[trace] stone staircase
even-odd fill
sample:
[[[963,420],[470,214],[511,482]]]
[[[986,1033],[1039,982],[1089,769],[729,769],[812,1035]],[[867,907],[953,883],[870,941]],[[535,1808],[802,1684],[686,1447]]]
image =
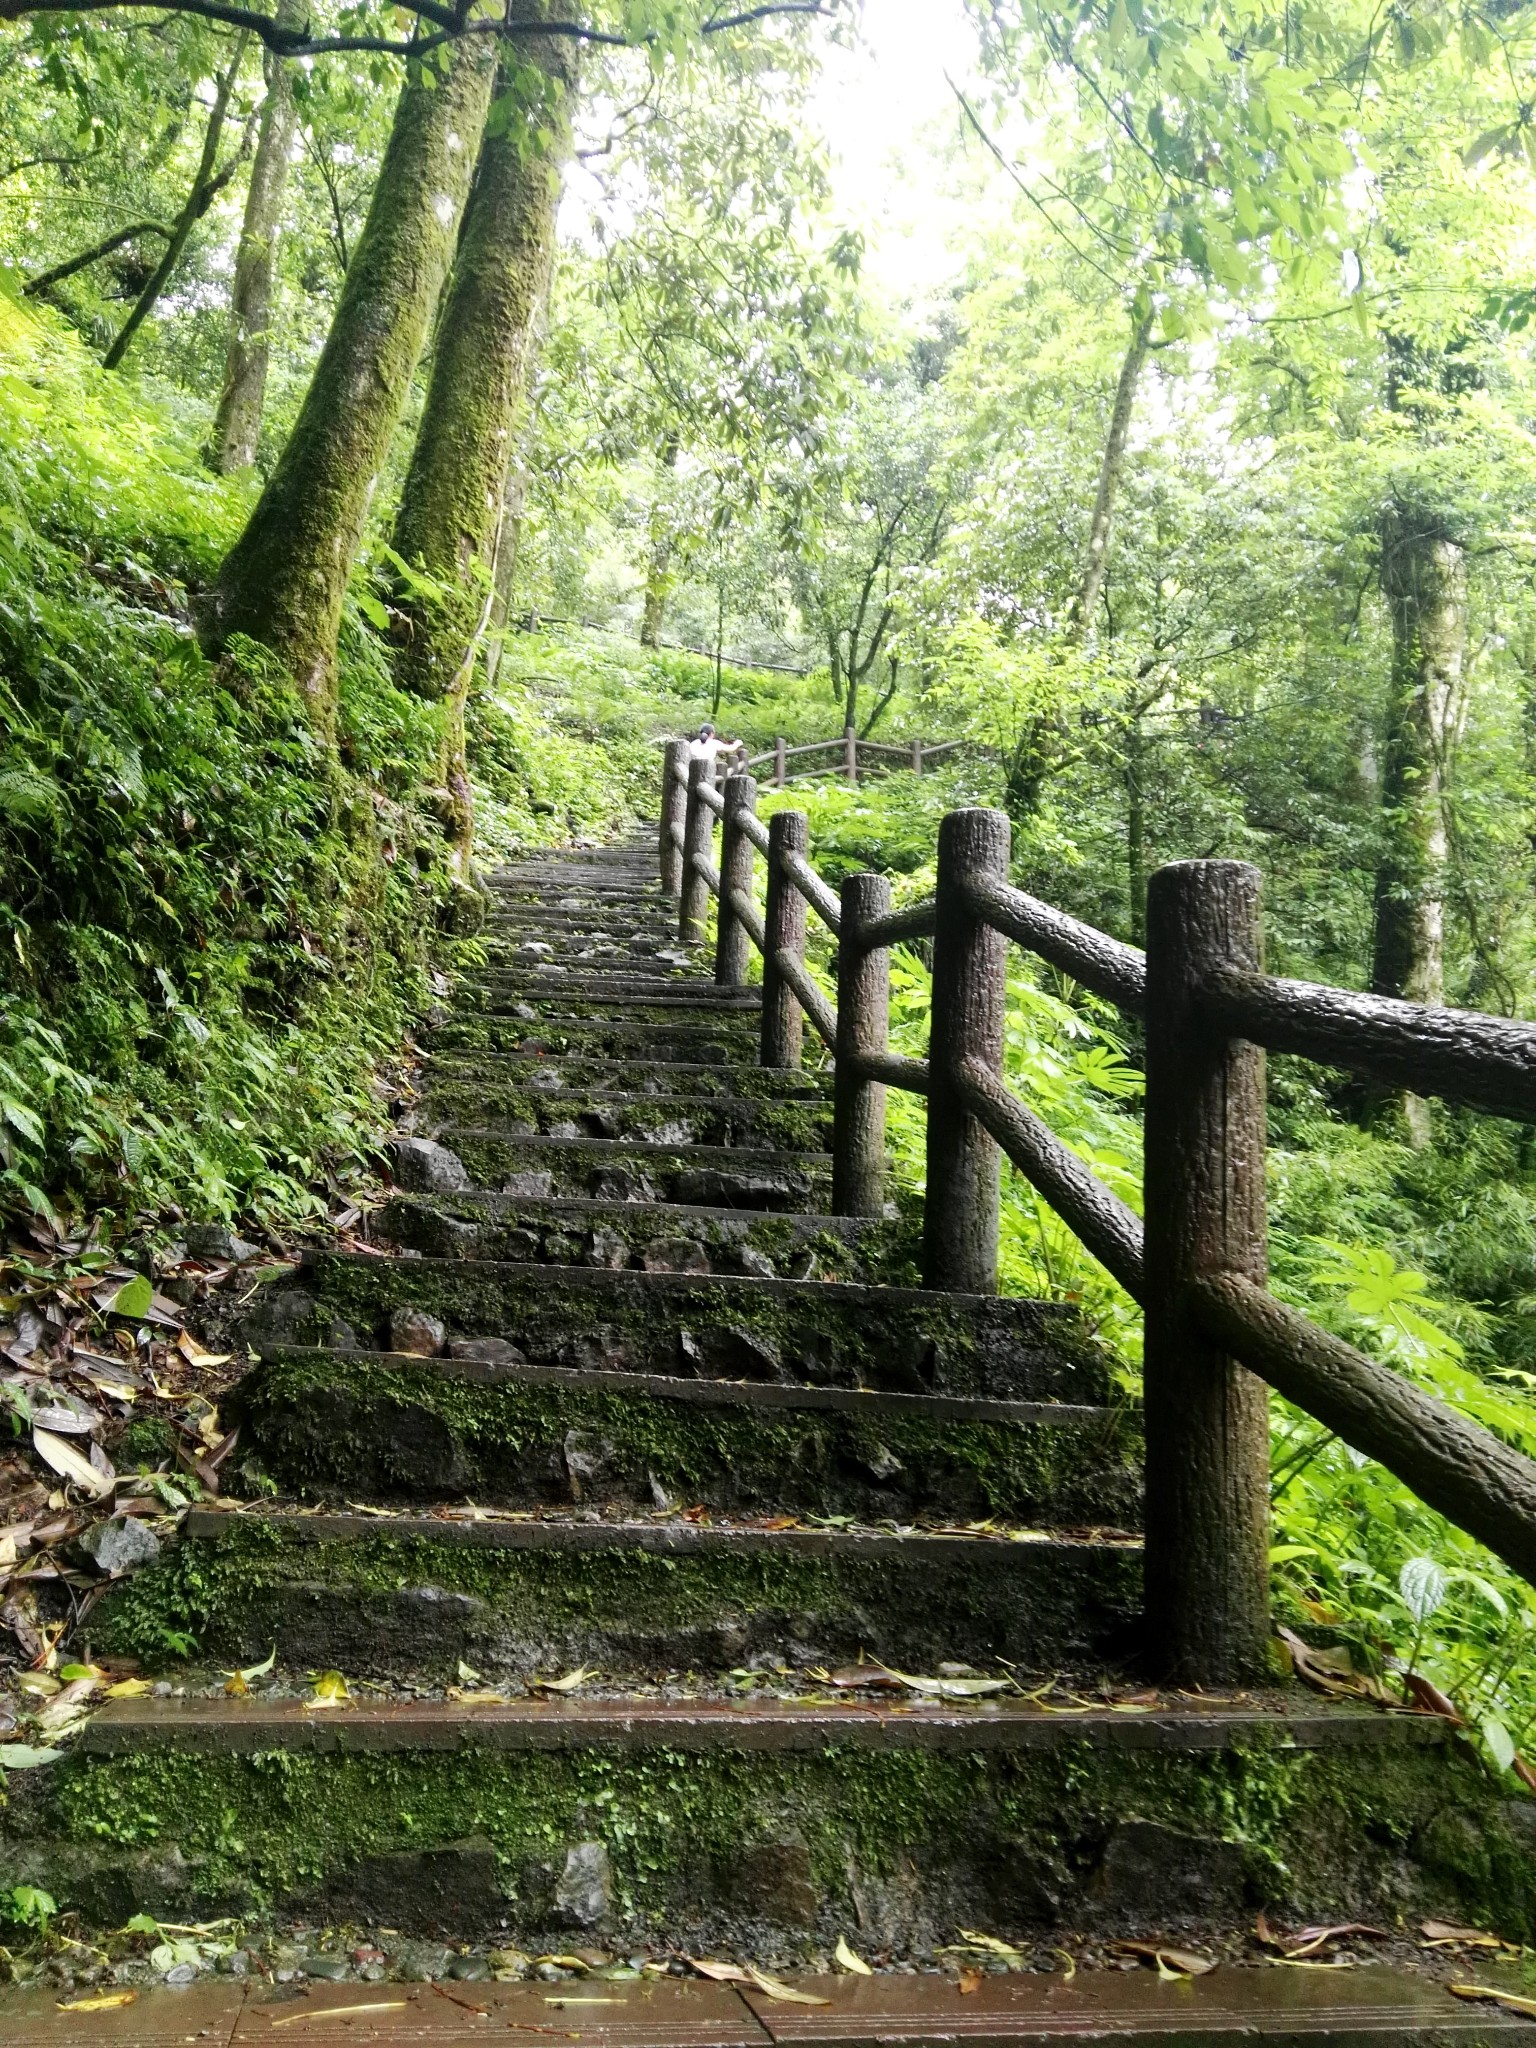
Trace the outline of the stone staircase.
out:
[[[908,1218],[856,1222],[827,1214],[828,1076],[756,1067],[756,996],[716,989],[675,945],[673,914],[654,886],[649,840],[526,860],[497,876],[484,965],[433,1028],[420,1099],[401,1131],[379,1254],[319,1253],[250,1316],[256,1361],[236,1393],[245,1498],[195,1509],[175,1550],[95,1609],[90,1644],[157,1666],[196,1645],[170,1696],[119,1700],[93,1718],[67,1762],[15,1781],[0,1856],[91,1919],[285,1911],[490,1938],[824,1958],[842,1934],[868,1953],[920,1959],[965,1927],[1029,1942],[1169,1932],[1237,1941],[1255,1913],[1411,1926],[1426,1911],[1524,1932],[1531,1908],[1531,1808],[1508,1801],[1444,1722],[1285,1695],[1159,1696],[1138,1678],[1140,1429],[1103,1349],[1068,1307],[919,1291]],[[275,1671],[231,1698],[220,1676],[276,1651]],[[316,1700],[313,1675],[343,1672],[350,1700]]]

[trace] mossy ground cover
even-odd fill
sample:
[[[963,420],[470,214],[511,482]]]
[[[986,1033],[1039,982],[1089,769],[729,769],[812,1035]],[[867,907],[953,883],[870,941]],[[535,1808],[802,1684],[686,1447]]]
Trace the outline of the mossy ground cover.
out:
[[[1532,1862],[1484,1772],[1439,1746],[1295,1749],[1257,1734],[1218,1751],[1137,1751],[1065,1735],[1044,1749],[1006,1754],[872,1751],[834,1744],[818,1754],[589,1750],[513,1754],[471,1744],[446,1753],[270,1752],[232,1757],[159,1750],[121,1758],[78,1757],[58,1769],[27,1821],[34,1840],[180,1855],[199,1902],[261,1907],[342,1889],[361,1860],[482,1837],[497,1849],[510,1918],[538,1925],[547,1908],[547,1873],[573,1841],[602,1839],[614,1864],[617,1916],[634,1928],[674,1936],[723,1919],[734,1863],[757,1842],[801,1842],[828,1923],[885,1894],[909,1922],[986,1909],[988,1926],[1010,1933],[1054,1914],[1091,1917],[1104,1882],[1105,1848],[1127,1820],[1169,1831],[1169,1851],[1237,1866],[1226,1882],[1243,1903],[1317,1917],[1403,1917],[1431,1910],[1527,1939],[1531,1930]],[[1143,1900],[1141,1918],[1163,1920],[1153,1903]]]
[[[571,1431],[604,1447],[611,1487],[649,1494],[648,1473],[669,1494],[681,1500],[739,1500],[844,1512],[850,1493],[909,1508],[928,1502],[945,1513],[969,1510],[1023,1525],[1052,1518],[1134,1527],[1139,1493],[1139,1430],[1132,1411],[1116,1408],[1078,1428],[939,1420],[928,1416],[792,1411],[645,1398],[578,1385],[556,1387],[505,1379],[493,1385],[447,1374],[430,1363],[292,1352],[263,1361],[241,1386],[232,1405],[261,1464],[284,1486],[333,1498],[362,1497],[370,1485],[392,1498],[421,1498],[446,1460],[482,1500],[571,1499],[563,1448]],[[894,1457],[908,1476],[900,1485],[872,1478]]]

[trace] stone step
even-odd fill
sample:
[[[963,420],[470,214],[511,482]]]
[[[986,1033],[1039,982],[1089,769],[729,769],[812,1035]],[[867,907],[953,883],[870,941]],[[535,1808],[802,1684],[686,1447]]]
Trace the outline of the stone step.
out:
[[[552,2008],[563,2040],[580,2048],[920,2048],[959,2039],[988,2048],[1041,2048],[1073,2038],[1112,2048],[1152,2039],[1181,2048],[1215,2048],[1238,2039],[1292,2048],[1326,2042],[1334,2048],[1478,2048],[1529,2028],[1529,2022],[1493,2003],[1459,1999],[1426,1974],[1375,1966],[1317,1973],[1231,1965],[1194,1980],[1111,1966],[988,1976],[962,1989],[952,1974],[879,1971],[875,1976],[789,1974],[786,1980],[809,2006],[697,1978],[653,1977],[634,1984],[598,1984],[610,1994],[598,2011],[590,1994],[559,1998],[559,1987],[535,1981],[474,1983],[444,1998],[430,1984],[404,1983],[383,2000],[376,1983],[324,1983],[295,2003],[296,1986],[208,1979],[190,1988],[147,1988],[134,2008],[134,2048],[170,2048],[190,2039],[219,2048],[246,2048],[269,2039],[271,2024],[304,2016],[304,2036],[358,2048],[406,2048],[430,2039],[435,2048],[469,2048],[493,2033],[549,2033]],[[0,1990],[0,2048],[97,2048],[107,2038],[98,2016],[62,2012],[53,1988]],[[1515,1970],[1483,1966],[1476,1979],[1522,1995],[1528,1990]],[[421,1871],[415,1893],[418,1922],[422,1906]]]
[[[668,1502],[712,1511],[853,1517],[861,1521],[1003,1522],[1033,1527],[1137,1529],[1140,1517],[1140,1421],[1133,1407],[906,1395],[658,1374],[273,1346],[244,1378],[227,1405],[244,1429],[243,1452],[289,1494],[328,1501],[473,1501],[507,1507],[665,1508]]]
[[[881,1280],[913,1286],[918,1278],[916,1233],[909,1224],[819,1215],[770,1214],[674,1204],[656,1206],[612,1201],[544,1200],[469,1192],[394,1196],[379,1211],[376,1224],[383,1241],[433,1257],[595,1266],[804,1279]]]
[[[747,1663],[815,1672],[870,1657],[921,1674],[952,1658],[987,1665],[1024,1653],[1046,1669],[1097,1664],[1124,1639],[1138,1603],[1139,1554],[1135,1546],[1031,1534],[1029,1538],[660,1522],[408,1514],[318,1513],[254,1507],[233,1511],[193,1510],[175,1547],[97,1603],[92,1616],[92,1647],[161,1664],[168,1631],[194,1636],[199,1659],[246,1667],[274,1652],[285,1671],[339,1668],[350,1677],[453,1683],[463,1662],[488,1682],[600,1665],[607,1678],[690,1672],[724,1674]]]
[[[512,1015],[534,1020],[543,1015],[575,1014],[621,1021],[654,1022],[740,1018],[756,1022],[762,1004],[759,990],[722,990],[707,982],[684,980],[663,989],[636,982],[616,983],[605,976],[572,974],[512,978],[492,977],[460,983],[454,992],[454,1008],[461,1016],[484,1012]]]
[[[571,1088],[554,1093],[506,1084],[432,1077],[415,1120],[422,1129],[469,1125],[486,1134],[627,1139],[642,1145],[739,1147],[745,1145],[793,1153],[829,1151],[832,1137],[832,1108],[826,1100],[794,1101],[704,1094],[637,1095]]]
[[[830,1202],[830,1166],[825,1154],[803,1154],[756,1147],[641,1145],[632,1141],[590,1138],[508,1137],[455,1126],[443,1132],[441,1141],[463,1160],[475,1187],[536,1197],[557,1196],[729,1207],[765,1211],[810,1212]]]
[[[759,1027],[756,1011],[699,1015],[675,1010],[659,1017],[574,1015],[567,1012],[541,1015],[530,1005],[521,1005],[524,1014],[480,1012],[455,1017],[436,1026],[426,1037],[434,1053],[504,1052],[523,1057],[578,1055],[589,1057],[726,1064],[755,1056]]]
[[[716,985],[699,974],[693,955],[648,942],[639,950],[604,939],[586,939],[579,943],[568,936],[561,940],[524,938],[502,944],[493,941],[486,946],[487,964],[465,978],[469,986],[518,982],[529,978],[570,977],[589,978],[600,974],[621,986],[636,982],[648,989],[653,982],[676,983],[712,990]]]
[[[711,1096],[818,1100],[831,1096],[833,1077],[830,1071],[807,1068],[776,1070],[747,1063],[669,1062],[652,1059],[600,1059],[580,1054],[564,1057],[450,1051],[432,1056],[422,1070],[423,1091],[433,1092],[443,1083],[461,1085],[475,1081],[541,1092],[590,1091],[606,1096]]]
[[[562,909],[542,901],[495,906],[487,915],[484,932],[496,936],[519,935],[542,926],[552,933],[593,932],[610,938],[630,933],[653,937],[664,943],[676,937],[678,926],[677,910],[672,905],[603,906],[598,914],[575,908]]]
[[[746,1938],[882,1946],[952,1939],[956,1926],[1000,1935],[1249,1927],[1259,1905],[1286,1924],[1359,1920],[1412,1925],[1427,1913],[1524,1937],[1533,1875],[1525,1813],[1439,1719],[1250,1700],[1086,1705],[1075,1713],[1034,1706],[580,1698],[489,1705],[369,1698],[320,1712],[295,1697],[140,1699],[108,1704],[60,1764],[18,1776],[4,1820],[8,1878],[43,1886],[66,1912],[105,1899],[180,1922],[276,1906],[330,1925],[374,1918],[399,1928],[447,1917],[458,1935],[503,1927],[535,1949],[560,1925],[708,1957]],[[955,2038],[954,2024],[914,2035],[928,2044]],[[1333,1993],[1348,1972],[1316,1972]]]
[[[400,1318],[408,1313],[438,1320],[450,1342],[492,1337],[511,1343],[533,1364],[911,1393],[1102,1404],[1114,1397],[1109,1356],[1070,1306],[1033,1300],[946,1294],[916,1289],[750,1278],[317,1252],[306,1253],[293,1284],[266,1288],[248,1325],[256,1341],[399,1346]]]

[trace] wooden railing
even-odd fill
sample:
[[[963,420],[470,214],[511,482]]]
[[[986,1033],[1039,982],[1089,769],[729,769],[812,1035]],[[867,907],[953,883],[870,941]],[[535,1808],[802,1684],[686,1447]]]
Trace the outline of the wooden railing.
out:
[[[862,777],[906,768],[919,776],[927,767],[959,751],[987,752],[967,741],[955,740],[928,745],[916,739],[904,745],[891,745],[860,738],[850,725],[839,738],[790,746],[782,735],[775,740],[773,750],[747,759],[744,771],[772,768],[772,785],[781,788],[795,782],[837,774],[856,787]],[[790,762],[799,764],[791,772]]]
[[[799,1066],[805,1018],[834,1057],[833,1209],[844,1215],[879,1215],[884,1198],[886,1089],[908,1090],[928,1098],[922,1280],[928,1288],[996,1292],[1001,1155],[1015,1165],[1145,1311],[1146,1601],[1151,1653],[1163,1672],[1184,1685],[1231,1685],[1263,1676],[1268,1638],[1268,1383],[1536,1583],[1536,1465],[1485,1429],[1278,1301],[1267,1291],[1265,1047],[1306,1056],[1398,1088],[1445,1096],[1496,1114],[1536,1122],[1536,1027],[1480,1014],[1425,1007],[1264,975],[1259,960],[1259,871],[1243,863],[1209,860],[1172,863],[1150,877],[1145,955],[1010,886],[1010,821],[994,809],[956,810],[940,823],[935,898],[893,913],[886,878],[856,874],[835,894],[810,866],[804,813],[756,817],[756,782],[737,774],[718,792],[677,741],[667,748],[660,833],[661,884],[678,902],[681,941],[702,944],[711,894],[719,900],[714,974],[723,986],[745,984],[752,946],[763,955],[760,1061],[773,1069]],[[1145,1022],[1144,1223],[1003,1082],[1006,949],[1010,939]],[[933,942],[929,1059],[893,1056],[887,1034],[890,948],[920,938]],[[837,938],[835,1008],[804,965],[808,908]],[[751,886],[756,855],[767,859],[766,910],[760,917]]]

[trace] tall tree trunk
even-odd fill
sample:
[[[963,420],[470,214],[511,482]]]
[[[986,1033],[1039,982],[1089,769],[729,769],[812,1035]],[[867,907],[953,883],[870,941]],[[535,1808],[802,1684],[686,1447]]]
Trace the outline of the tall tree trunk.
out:
[[[1464,551],[1438,518],[1421,508],[1393,507],[1381,518],[1381,581],[1392,624],[1392,656],[1381,766],[1382,846],[1375,882],[1372,987],[1376,993],[1434,1005],[1444,1000],[1444,881],[1447,847],[1444,801],[1448,763],[1459,720],[1467,626],[1467,578]],[[1411,1096],[1403,1101],[1411,1135],[1419,1142],[1428,1136],[1427,1110]]]
[[[1068,613],[1069,636],[1075,641],[1083,640],[1091,629],[1104,584],[1113,511],[1122,472],[1137,386],[1149,349],[1151,320],[1136,322],[1122,364],[1101,464],[1097,490],[1079,584]]]
[[[472,795],[465,756],[465,712],[480,643],[496,602],[495,571],[506,513],[508,469],[524,412],[532,357],[551,264],[563,164],[570,145],[568,100],[574,83],[576,44],[566,36],[520,38],[516,53],[504,59],[498,78],[498,117],[484,141],[436,340],[431,379],[395,530],[395,551],[441,586],[441,596],[406,608],[409,635],[396,668],[402,684],[420,695],[447,700],[440,770],[449,793],[451,849],[457,881],[471,885]],[[529,67],[538,73],[538,88],[530,87]]]
[[[223,179],[216,182],[215,166],[234,83],[244,54],[246,37],[242,32],[227,70],[216,82],[215,97],[205,132],[199,166],[187,199],[172,227],[159,263],[143,288],[125,323],[103,357],[103,366],[109,370],[120,366],[134,338],[159,299],[179,263],[194,226],[206,212]]]
[[[254,464],[259,438],[269,357],[271,305],[277,245],[295,127],[295,107],[290,68],[282,58],[269,53],[267,94],[263,103],[235,267],[224,378],[211,437],[213,459],[221,473],[233,473]],[[281,0],[276,19],[289,26],[298,14],[293,0]]]
[[[289,669],[322,733],[334,731],[335,653],[345,587],[360,543],[369,503],[402,411],[450,262],[485,120],[497,57],[487,38],[474,36],[452,47],[445,76],[409,76],[398,101],[391,136],[326,343],[288,443],[242,535],[226,558],[199,620],[206,646],[214,652],[242,633],[270,647]]]
[[[1126,737],[1125,770],[1127,805],[1126,852],[1131,940],[1138,945],[1145,944],[1147,891],[1145,790],[1146,746],[1139,719],[1130,724]]]
[[[666,514],[664,478],[652,506],[650,544],[640,634],[640,646],[653,649],[659,647],[661,629],[672,584],[671,569],[673,549]],[[669,436],[661,452],[662,469],[668,476],[676,467],[681,452],[678,437]]]

